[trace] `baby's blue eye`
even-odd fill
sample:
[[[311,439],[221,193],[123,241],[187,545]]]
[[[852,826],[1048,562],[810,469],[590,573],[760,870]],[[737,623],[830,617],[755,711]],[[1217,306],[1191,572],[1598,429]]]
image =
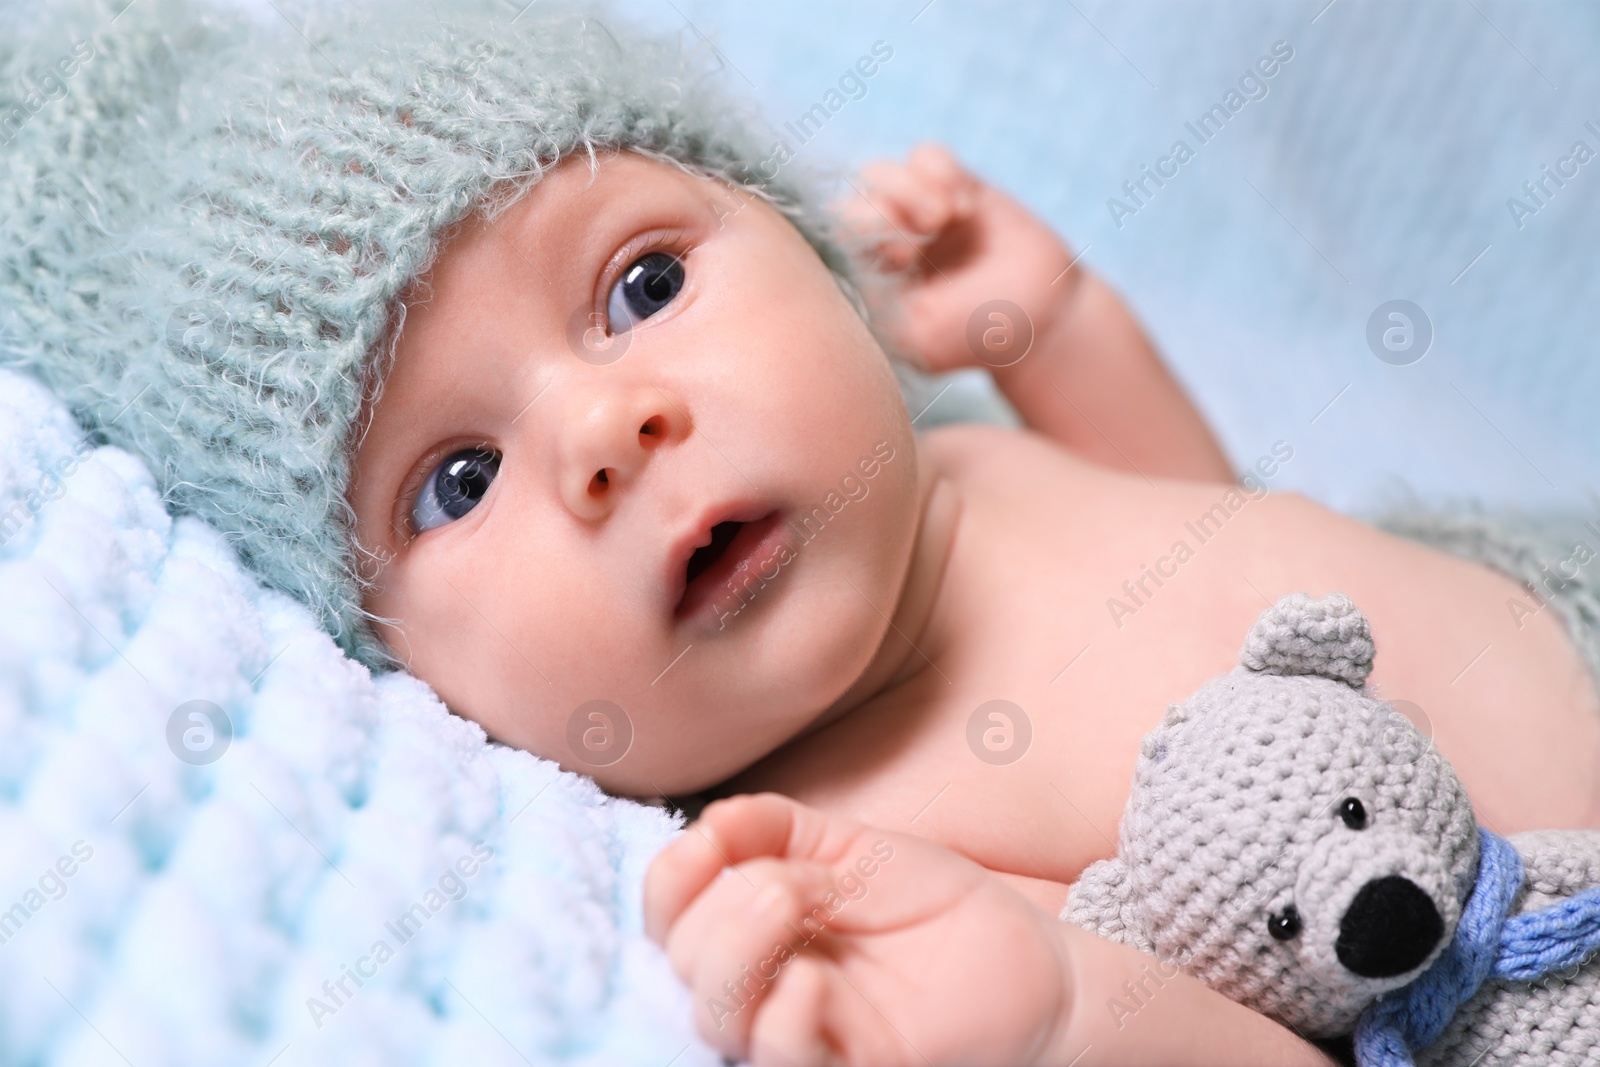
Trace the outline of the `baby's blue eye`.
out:
[[[472,448],[454,452],[430,472],[419,493],[411,514],[413,528],[417,534],[461,518],[481,500],[498,472],[500,457],[498,453],[483,448]]]
[[[680,258],[660,252],[652,252],[641,257],[628,266],[613,286],[607,300],[607,314],[612,334],[623,333],[666,306],[682,289],[686,277]]]

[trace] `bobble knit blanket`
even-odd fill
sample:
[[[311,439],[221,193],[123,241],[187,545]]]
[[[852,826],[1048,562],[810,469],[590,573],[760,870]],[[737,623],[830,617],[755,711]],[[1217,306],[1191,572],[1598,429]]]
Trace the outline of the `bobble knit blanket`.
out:
[[[605,796],[590,780],[487,740],[478,726],[451,715],[425,685],[402,673],[378,679],[342,655],[298,604],[258,586],[209,526],[166,514],[147,468],[122,450],[88,445],[64,406],[34,379],[0,370],[0,1065],[236,1065],[589,1064],[691,1067],[721,1063],[692,1033],[687,993],[640,928],[640,881],[650,860],[680,824],[662,810]]]

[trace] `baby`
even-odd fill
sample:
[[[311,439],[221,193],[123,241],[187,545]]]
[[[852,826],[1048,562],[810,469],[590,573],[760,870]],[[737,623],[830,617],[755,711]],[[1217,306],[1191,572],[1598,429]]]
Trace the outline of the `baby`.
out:
[[[695,991],[704,1036],[729,1053],[810,1062],[830,1047],[848,1062],[1067,1062],[1087,1045],[1110,1061],[1317,1062],[1314,1051],[1198,987],[1178,986],[1151,1006],[1183,1026],[1118,1026],[1103,1007],[1142,962],[1052,919],[1084,866],[1110,854],[1138,745],[1167,705],[1236,660],[1239,638],[1268,600],[1290,590],[1344,591],[1366,604],[1386,654],[1376,684],[1427,709],[1441,750],[1460,768],[1484,820],[1502,831],[1597,824],[1600,712],[1592,679],[1552,612],[1519,626],[1504,605],[1522,590],[1498,574],[1347,520],[1297,496],[1237,486],[1220,449],[1118,297],[1042,224],[936,147],[919,148],[906,163],[869,166],[855,212],[900,274],[892,337],[924,363],[942,369],[978,363],[965,340],[970,313],[995,293],[1026,309],[1035,335],[1026,355],[994,375],[1030,428],[944,427],[916,437],[883,352],[816,254],[783,216],[757,198],[631,152],[563,163],[494,224],[473,223],[445,245],[408,317],[357,459],[351,496],[361,541],[387,559],[368,600],[386,642],[453,707],[505,742],[550,756],[624,794],[781,792],[719,804],[655,863],[647,890],[650,925]],[[830,873],[877,866],[868,895],[839,914],[829,950],[800,953],[766,983],[749,977],[822,898]],[[592,306],[618,357],[573,358],[567,320]],[[621,754],[607,730],[631,734]]]
[[[170,273],[213,304],[227,343],[163,326],[159,365],[133,368],[109,347],[59,358],[18,348],[107,437],[150,457],[175,503],[219,524],[263,577],[301,597],[364,662],[408,669],[496,739],[555,760],[621,795],[724,796],[654,862],[645,889],[646,923],[693,991],[698,1029],[717,1049],[759,1063],[1328,1063],[1325,1051],[1179,974],[1152,981],[1152,960],[1058,921],[1068,883],[1114,848],[1139,741],[1169,704],[1236,661],[1240,634],[1282,593],[1343,591],[1364,607],[1383,652],[1373,684],[1425,710],[1435,739],[1495,831],[1600,825],[1600,702],[1576,632],[1516,577],[1367,526],[1265,484],[1295,448],[1277,441],[1240,478],[1119,297],[1045,225],[936,145],[865,169],[836,234],[861,254],[853,271],[788,175],[788,146],[763,144],[691,76],[671,48],[583,18],[461,9],[444,41],[408,51],[324,39],[325,69],[226,113],[237,138],[180,202],[209,274]],[[984,365],[1027,424],[1021,432],[971,424],[917,432],[885,349],[932,370]],[[1106,1009],[1131,984],[1151,994],[1133,1020]]]
[[[939,370],[979,363],[966,339],[972,310],[997,295],[1025,308],[1033,344],[994,376],[1029,428],[944,427],[916,437],[882,349],[799,232],[762,200],[636,153],[565,162],[493,224],[474,222],[447,243],[408,313],[386,384],[356,458],[352,493],[360,541],[386,558],[367,603],[387,644],[452,707],[505,742],[556,758],[624,794],[781,792],[719,805],[655,863],[647,890],[650,925],[694,989],[706,1039],[759,1062],[916,1062],[1068,1062],[1087,1046],[1109,1061],[1316,1062],[1314,1051],[1194,985],[1176,988],[1154,1007],[1182,1026],[1118,1026],[1103,1006],[1141,962],[1052,919],[1081,868],[1109,854],[1140,739],[1170,703],[1237,659],[1239,638],[1268,600],[1290,590],[1343,591],[1368,604],[1386,655],[1377,684],[1430,710],[1439,746],[1461,769],[1485,818],[1504,830],[1595,822],[1600,706],[1579,655],[1550,613],[1520,630],[1504,605],[1521,591],[1509,579],[1352,522],[1299,497],[1237,487],[1222,452],[1119,298],[1037,219],[933,146],[869,168],[854,216],[900,276],[889,319],[899,348]],[[831,947],[776,960],[837,872],[855,869],[871,890],[831,926]],[[611,348],[574,359],[568,320],[589,308]],[[1452,684],[1485,644],[1468,685]]]

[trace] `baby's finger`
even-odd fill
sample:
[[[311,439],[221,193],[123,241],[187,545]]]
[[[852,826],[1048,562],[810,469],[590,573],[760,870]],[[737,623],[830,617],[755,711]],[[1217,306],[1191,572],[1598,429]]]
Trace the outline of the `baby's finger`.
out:
[[[644,888],[644,914],[646,934],[660,944],[686,907],[726,868],[760,856],[784,857],[793,825],[793,811],[801,806],[774,793],[754,796],[738,796],[713,802],[679,837],[663,849],[647,871]],[[736,844],[730,851],[729,840]]]
[[[643,889],[643,915],[646,934],[658,943],[664,943],[669,931],[692,901],[717,877],[720,871],[732,864],[718,843],[714,833],[708,833],[705,826],[696,821],[658,854],[646,872]]]
[[[785,856],[793,820],[789,810],[799,806],[777,793],[761,793],[756,797],[732,797],[716,801],[658,855],[645,876],[645,933],[660,945],[688,905],[726,868],[759,856]],[[737,848],[727,848],[730,835]]]
[[[891,203],[880,208],[868,200],[865,192],[849,194],[831,209],[840,222],[842,234],[857,252],[875,261],[879,268],[895,273],[904,270],[917,257],[918,245],[906,228],[911,224]]]
[[[669,937],[668,950],[676,967],[688,980],[693,990],[697,1025],[706,1040],[725,1053],[739,1055],[746,1051],[751,1028],[784,963],[794,957],[797,948],[796,922],[804,915],[806,902],[820,895],[830,880],[825,869],[809,865],[768,863],[751,864],[741,869],[758,886],[752,895],[741,891],[727,878],[721,883],[729,892],[708,892],[695,902],[681,927]],[[727,897],[743,897],[736,904]]]
[[[750,1060],[753,1067],[823,1067],[837,1062],[837,1058],[825,1039],[823,1029],[828,991],[826,964],[812,957],[801,955],[785,964],[775,986],[769,993],[756,1018],[750,1034]]]
[[[933,142],[923,142],[915,147],[908,158],[908,167],[911,172],[941,190],[949,201],[955,218],[966,218],[975,210],[981,182],[964,168],[957,157],[944,145]]]
[[[739,795],[707,806],[699,823],[713,838],[732,865],[763,856],[830,863],[844,853],[850,841],[866,830],[862,825],[846,818],[831,816],[777,793]]]
[[[865,195],[870,205],[883,215],[893,228],[911,237],[925,237],[939,233],[952,219],[954,204],[943,188],[902,164],[879,161],[862,169],[861,176],[865,186]]]
[[[662,944],[685,911],[718,876],[722,869],[762,857],[808,859],[831,862],[861,827],[847,820],[833,819],[781,795],[768,793],[727,798],[708,805],[701,817],[663,851],[648,869],[644,889],[644,913],[647,935]]]
[[[786,861],[758,858],[736,867],[725,868],[685,909],[672,925],[663,942],[675,970],[689,982],[701,967],[704,951],[718,930],[729,923],[746,923],[745,913],[759,894],[769,883],[787,880]]]

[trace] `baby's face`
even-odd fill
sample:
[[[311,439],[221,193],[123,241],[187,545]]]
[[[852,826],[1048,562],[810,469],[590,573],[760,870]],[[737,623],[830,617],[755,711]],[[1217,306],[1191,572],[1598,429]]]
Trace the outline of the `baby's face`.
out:
[[[919,494],[912,432],[888,361],[817,255],[783,216],[758,199],[629,152],[603,159],[596,175],[584,160],[567,160],[491,225],[476,215],[445,243],[423,289],[409,302],[397,356],[356,457],[351,497],[360,541],[386,560],[365,606],[394,622],[379,629],[389,648],[452,707],[504,742],[556,760],[621,793],[688,792],[722,780],[790,740],[832,705],[869,664],[887,629],[911,557]]]

